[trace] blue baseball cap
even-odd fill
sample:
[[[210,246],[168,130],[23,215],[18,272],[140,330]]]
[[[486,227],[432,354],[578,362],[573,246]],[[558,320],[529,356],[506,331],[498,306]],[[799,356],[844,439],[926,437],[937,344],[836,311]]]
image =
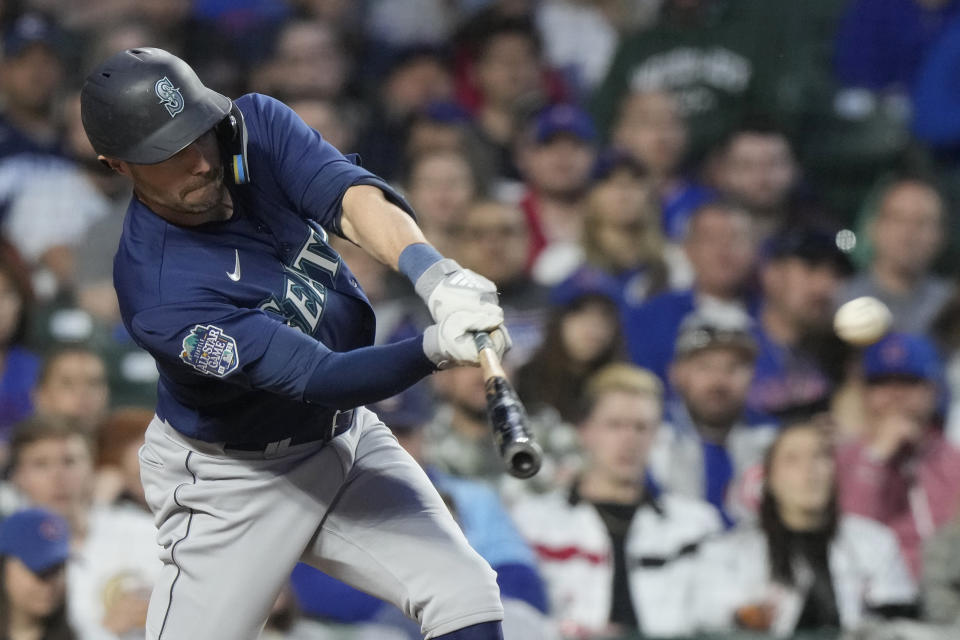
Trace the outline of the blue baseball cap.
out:
[[[940,358],[933,343],[921,335],[895,332],[889,334],[863,351],[863,371],[865,379],[869,382],[892,378],[901,378],[921,380],[939,384],[942,379],[942,367]]]
[[[59,54],[59,35],[55,24],[48,18],[42,14],[32,12],[23,14],[10,24],[3,34],[3,53],[5,57],[17,57],[28,47],[34,44],[42,44]]]
[[[537,144],[545,144],[559,134],[570,135],[586,143],[593,144],[598,136],[592,120],[588,114],[577,106],[569,104],[556,104],[547,107],[538,114],[535,120],[533,134],[534,139]]]
[[[70,554],[69,543],[69,528],[65,519],[44,509],[28,509],[17,512],[0,522],[0,556],[12,556],[17,558],[35,573],[40,574],[67,561]]]
[[[436,123],[443,124],[458,125],[470,122],[472,118],[469,112],[455,102],[449,101],[432,101],[422,108],[419,115],[425,120]]]
[[[607,273],[595,267],[583,266],[552,288],[549,294],[549,302],[556,307],[571,307],[586,298],[609,298],[615,305],[622,296],[621,287],[615,278]]]

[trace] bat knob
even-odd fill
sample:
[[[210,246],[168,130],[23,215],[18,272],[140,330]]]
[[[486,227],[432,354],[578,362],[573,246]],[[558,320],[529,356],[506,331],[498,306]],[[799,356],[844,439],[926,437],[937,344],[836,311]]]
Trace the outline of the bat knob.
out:
[[[528,439],[511,443],[506,448],[504,455],[508,472],[513,476],[522,479],[530,478],[538,472],[541,466],[543,454],[541,447],[536,441]]]

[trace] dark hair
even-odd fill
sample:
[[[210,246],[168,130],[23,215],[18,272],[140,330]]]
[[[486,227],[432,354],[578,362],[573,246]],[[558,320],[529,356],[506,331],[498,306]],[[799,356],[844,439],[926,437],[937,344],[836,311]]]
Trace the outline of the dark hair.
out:
[[[717,197],[710,199],[696,207],[690,214],[684,239],[688,238],[697,221],[708,211],[715,211],[732,216],[740,216],[752,222],[753,218],[746,207],[730,199]]]
[[[618,359],[622,351],[622,336],[616,302],[604,295],[599,293],[582,295],[567,305],[556,309],[549,319],[542,344],[517,374],[517,386],[519,395],[530,404],[542,403],[555,407],[565,421],[576,421],[581,413],[579,403],[585,382],[591,375],[606,365]],[[609,315],[615,328],[613,337],[609,345],[590,362],[581,367],[572,361],[563,344],[562,326],[567,317],[591,306],[598,306]]]
[[[69,625],[67,613],[66,598],[58,608],[45,619],[43,640],[76,640],[77,636]],[[6,557],[0,554],[0,638],[9,638],[10,626],[10,605],[7,591],[5,574],[6,570]]]
[[[492,42],[500,36],[517,35],[527,38],[533,46],[538,57],[542,50],[542,42],[533,20],[528,16],[499,16],[490,19],[478,34],[475,51],[477,59],[481,60],[485,57]]]
[[[36,415],[16,425],[9,443],[9,450],[8,473],[13,473],[17,467],[24,450],[31,445],[42,440],[63,440],[74,437],[81,438],[91,455],[92,460],[94,456],[94,445],[89,435],[74,424],[72,420],[61,417]]]
[[[769,480],[774,456],[785,436],[799,429],[816,429],[822,432],[826,438],[826,430],[818,421],[828,419],[823,414],[818,415],[797,416],[792,422],[784,423],[766,453],[764,460],[764,482],[759,514],[760,527],[766,538],[772,578],[785,585],[795,585],[795,579],[792,563],[793,556],[790,542],[791,532],[781,518],[776,500],[772,493]],[[827,540],[832,540],[838,528],[839,513],[836,483],[835,481],[827,507],[826,519],[820,532],[826,535]]]
[[[754,114],[746,117],[723,137],[717,148],[721,155],[726,154],[735,140],[744,135],[753,135],[765,137],[774,137],[783,138],[790,146],[790,139],[785,130],[778,126],[773,119],[762,114]]]
[[[47,352],[44,356],[36,382],[34,387],[40,387],[47,382],[54,365],[59,360],[63,357],[68,355],[81,354],[92,356],[103,363],[106,368],[106,363],[101,354],[92,348],[81,343],[58,346]]]

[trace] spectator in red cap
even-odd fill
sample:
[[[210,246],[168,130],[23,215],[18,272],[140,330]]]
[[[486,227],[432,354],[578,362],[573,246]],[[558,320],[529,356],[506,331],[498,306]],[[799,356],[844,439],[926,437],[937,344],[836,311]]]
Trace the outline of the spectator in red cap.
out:
[[[897,535],[902,550],[915,576],[920,574],[922,545],[938,530],[951,520],[960,505],[960,451],[945,441],[939,427],[942,383],[941,363],[933,345],[925,338],[915,334],[892,333],[866,350],[863,357],[863,372],[866,383],[864,394],[866,422],[860,439],[843,447],[838,451],[839,498],[843,511],[873,518],[891,527]]]
[[[0,638],[15,640],[73,640],[76,636],[70,628],[66,616],[66,588],[65,565],[70,553],[69,526],[61,517],[42,509],[31,509],[15,513],[0,523]]]

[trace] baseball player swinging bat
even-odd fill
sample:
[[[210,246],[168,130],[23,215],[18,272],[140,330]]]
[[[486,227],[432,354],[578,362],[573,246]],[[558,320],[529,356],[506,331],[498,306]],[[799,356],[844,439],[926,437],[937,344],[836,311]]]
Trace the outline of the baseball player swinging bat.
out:
[[[506,465],[508,472],[515,477],[523,479],[533,477],[540,468],[542,460],[542,449],[533,438],[529,428],[526,411],[504,371],[487,332],[477,332],[474,339],[479,353],[480,365],[484,376],[488,416],[499,453]]]

